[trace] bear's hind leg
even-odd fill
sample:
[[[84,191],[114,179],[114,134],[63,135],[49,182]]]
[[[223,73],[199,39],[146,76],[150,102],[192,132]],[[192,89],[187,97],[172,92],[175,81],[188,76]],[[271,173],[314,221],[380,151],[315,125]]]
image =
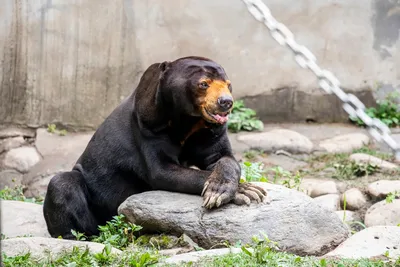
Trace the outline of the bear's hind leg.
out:
[[[44,217],[47,225],[48,230],[51,236],[56,238],[60,236],[64,239],[75,239],[75,238],[71,231],[71,229],[89,236],[98,234],[98,225],[97,221],[89,207],[88,194],[84,179],[81,173],[77,171],[70,171],[61,173],[54,176],[49,183],[43,206]]]

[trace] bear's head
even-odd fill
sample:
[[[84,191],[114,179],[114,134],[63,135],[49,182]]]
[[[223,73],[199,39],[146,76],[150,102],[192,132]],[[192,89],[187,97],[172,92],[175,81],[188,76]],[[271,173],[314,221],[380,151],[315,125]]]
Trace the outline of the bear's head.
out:
[[[211,60],[206,58],[193,56],[181,58],[171,62],[162,62],[159,66],[161,72],[158,92],[174,111],[178,111],[182,114],[197,117],[202,117],[206,122],[217,124],[225,124],[232,109],[233,105],[232,86],[222,66]]]

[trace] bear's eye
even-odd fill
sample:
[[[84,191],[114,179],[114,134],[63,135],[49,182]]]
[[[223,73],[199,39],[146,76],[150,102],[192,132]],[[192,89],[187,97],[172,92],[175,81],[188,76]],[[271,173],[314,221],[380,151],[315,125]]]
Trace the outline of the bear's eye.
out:
[[[207,89],[209,86],[207,82],[204,81],[200,83],[199,86],[199,87],[203,89]]]

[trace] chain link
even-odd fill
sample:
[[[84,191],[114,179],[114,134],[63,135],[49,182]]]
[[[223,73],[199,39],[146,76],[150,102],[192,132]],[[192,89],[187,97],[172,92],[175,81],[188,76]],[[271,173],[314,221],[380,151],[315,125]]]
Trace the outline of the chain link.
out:
[[[296,62],[303,68],[307,68],[310,70],[317,76],[319,85],[324,91],[330,94],[333,93],[343,102],[343,109],[348,113],[351,118],[358,118],[365,123],[371,136],[375,138],[379,142],[385,142],[394,152],[397,160],[400,160],[400,147],[391,136],[391,132],[388,126],[378,119],[372,118],[365,113],[365,106],[355,95],[345,93],[340,87],[340,81],[330,71],[320,68],[316,62],[316,58],[312,52],[304,46],[300,45],[295,41],[293,33],[283,24],[277,21],[272,15],[268,7],[260,0],[242,0],[246,5],[249,11],[258,21],[263,23],[270,31],[271,36],[282,46],[286,45],[291,49],[294,54]]]

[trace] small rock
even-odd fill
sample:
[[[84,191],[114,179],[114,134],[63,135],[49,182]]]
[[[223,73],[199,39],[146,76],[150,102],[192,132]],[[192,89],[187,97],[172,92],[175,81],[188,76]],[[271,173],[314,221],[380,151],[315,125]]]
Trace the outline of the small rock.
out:
[[[331,257],[352,259],[371,258],[379,256],[383,256],[388,252],[390,257],[395,258],[400,257],[400,227],[392,226],[374,226],[362,230],[356,233],[337,247],[337,248],[325,255],[324,258],[329,258]]]
[[[20,173],[14,170],[3,170],[5,171],[0,171],[0,190],[4,189],[7,185],[8,188],[15,188],[15,186],[20,186],[21,184],[23,175]]]
[[[41,237],[50,237],[44,217],[43,212],[43,206],[38,204],[20,201],[2,200],[1,205],[2,232],[6,237],[11,238],[20,236],[29,235]]]
[[[37,150],[33,147],[19,147],[21,148],[16,148],[6,152],[3,164],[4,167],[8,169],[14,169],[22,173],[25,173],[29,171],[29,169],[41,160],[41,156],[38,154]]]
[[[313,143],[305,136],[298,133],[294,131],[283,129],[275,129],[268,132],[256,133],[245,134],[237,136],[237,140],[244,143],[252,149],[260,149],[267,152],[274,152],[280,150],[284,150],[294,154],[311,153],[313,148]]]
[[[380,200],[386,197],[389,193],[397,191],[400,192],[400,181],[398,180],[380,180],[372,183],[368,185],[368,189],[367,189],[370,196],[375,200]]]
[[[15,238],[2,240],[2,252],[11,257],[25,254],[30,251],[32,258],[39,258],[48,256],[47,251],[49,251],[51,256],[56,257],[61,254],[67,251],[72,251],[74,246],[78,247],[83,250],[87,247],[91,253],[101,253],[105,246],[104,244],[86,241],[82,241],[59,239],[55,238],[35,237],[25,237],[21,238]],[[118,254],[122,252],[115,248],[111,248],[111,253]]]
[[[121,204],[118,210],[119,214],[124,214],[131,222],[141,225],[144,231],[156,231],[160,233],[168,233],[179,236],[185,233],[202,247],[207,249],[226,241],[234,244],[239,240],[243,243],[251,242],[253,236],[265,232],[270,239],[277,242],[282,250],[301,255],[321,255],[332,249],[345,240],[350,234],[349,230],[334,213],[319,206],[308,196],[293,189],[289,189],[283,186],[260,182],[255,184],[262,186],[268,190],[268,199],[263,203],[253,203],[248,206],[238,206],[231,203],[210,211],[202,208],[202,197],[194,195],[162,191],[151,191],[133,195]]]
[[[207,257],[211,257],[220,256],[228,254],[237,254],[242,252],[241,248],[223,248],[219,249],[213,249],[201,251],[193,252],[186,253],[173,256],[161,261],[167,264],[179,264],[193,262],[197,262],[203,258]],[[253,251],[250,247],[248,251]]]
[[[353,211],[345,210],[337,210],[339,211],[335,211],[336,215],[343,221],[345,222],[349,222],[360,221],[361,218]]]
[[[23,137],[19,136],[20,137],[14,137],[1,140],[0,141],[0,154],[6,151],[8,151],[12,149],[17,148],[21,146],[26,143]]]
[[[385,199],[373,205],[368,209],[366,213],[364,222],[367,227],[375,226],[390,225],[397,226],[400,222],[400,199],[394,199],[392,203],[387,203]]]
[[[366,198],[362,192],[358,189],[357,188],[354,188],[350,189],[345,192],[344,193],[341,198],[341,206],[344,207],[344,201],[346,198],[346,210],[351,210],[353,211],[361,209],[367,202]]]
[[[314,200],[317,204],[326,209],[332,211],[337,211],[339,208],[339,195],[335,194],[326,194],[328,195],[324,195],[314,198]]]
[[[367,154],[359,153],[355,153],[350,156],[349,159],[355,161],[356,163],[360,163],[369,164],[377,166],[382,170],[386,171],[390,171],[395,170],[399,168],[399,166],[390,162],[384,160]]]
[[[0,139],[22,136],[23,137],[29,137],[31,138],[35,136],[35,132],[33,129],[19,128],[14,127],[10,127],[10,128],[1,129],[0,132]]]
[[[46,157],[30,169],[28,173],[24,174],[22,183],[27,187],[27,191],[25,193],[26,197],[31,197],[42,196],[46,193],[48,184],[51,178],[58,173],[67,171],[71,170],[77,160],[79,156],[74,153],[65,156],[63,155],[54,155]]]
[[[29,198],[45,197],[47,191],[48,185],[50,181],[54,176],[55,175],[49,175],[51,176],[44,177],[34,182],[27,186],[26,185],[26,190],[24,191],[24,195]]]
[[[333,181],[308,178],[304,178],[300,184],[300,188],[303,192],[312,197],[318,197],[323,195],[332,194],[337,194],[338,190],[335,182]]]
[[[67,135],[63,136],[54,133],[50,133],[45,129],[37,129],[35,145],[39,152],[43,157],[53,156],[55,155],[60,156],[73,157],[77,160],[80,155],[84,150],[92,137],[94,132],[74,133],[68,133]]]
[[[330,139],[327,139],[320,142],[319,146],[326,150],[326,152],[331,153],[347,153],[351,152],[355,149],[356,149],[360,148],[369,143],[370,139],[367,134],[359,133],[349,133],[351,134],[346,134],[337,136]]]

